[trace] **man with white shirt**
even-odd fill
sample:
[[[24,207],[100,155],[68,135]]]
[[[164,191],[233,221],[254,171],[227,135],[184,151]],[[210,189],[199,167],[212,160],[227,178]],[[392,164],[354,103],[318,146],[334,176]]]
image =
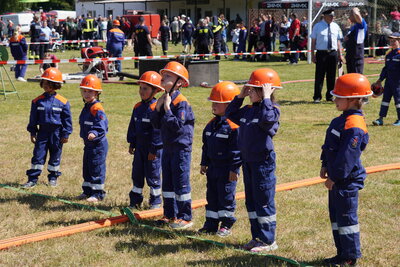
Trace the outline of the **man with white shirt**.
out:
[[[324,12],[323,11],[324,18],[314,26],[311,36],[312,40],[311,52],[312,56],[312,60],[316,65],[314,92],[314,103],[320,103],[322,98],[321,94],[325,75],[326,73],[327,84],[326,101],[332,101],[332,96],[329,92],[334,89],[338,60],[345,61],[341,53],[342,48],[341,45],[341,41],[343,37],[340,27],[333,21],[334,15],[334,11],[330,9]],[[316,54],[314,54],[314,49],[318,50]]]

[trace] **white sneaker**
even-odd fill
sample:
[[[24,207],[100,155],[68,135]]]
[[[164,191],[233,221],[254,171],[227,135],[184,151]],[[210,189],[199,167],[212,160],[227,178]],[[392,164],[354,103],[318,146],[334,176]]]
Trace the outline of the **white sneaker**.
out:
[[[27,82],[28,81],[23,78],[24,77],[19,77],[18,76],[17,81],[23,82]]]
[[[99,199],[93,196],[90,197],[85,200],[92,203],[96,203],[100,201]]]
[[[260,242],[254,247],[250,250],[251,252],[260,253],[268,252],[273,251],[279,248],[276,242],[274,241],[273,243],[269,245],[265,243],[261,242]]]

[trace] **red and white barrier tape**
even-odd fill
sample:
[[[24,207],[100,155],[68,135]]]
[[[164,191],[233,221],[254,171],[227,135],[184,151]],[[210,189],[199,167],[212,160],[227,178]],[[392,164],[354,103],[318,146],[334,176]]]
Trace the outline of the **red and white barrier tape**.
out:
[[[152,59],[171,58],[194,57],[200,57],[223,56],[241,56],[252,55],[275,54],[287,54],[298,53],[311,52],[311,50],[294,50],[292,51],[284,51],[262,52],[254,52],[248,53],[250,52],[238,53],[220,53],[198,54],[188,54],[174,55],[152,56],[126,57],[122,57],[98,58],[87,59],[83,58],[65,59],[49,60],[51,59],[35,60],[18,60],[0,61],[0,65],[13,64],[11,65],[18,64],[31,64],[54,63],[80,63],[87,62],[106,61],[129,60]],[[368,49],[387,49],[392,47],[369,47]]]
[[[53,41],[45,42],[27,42],[28,45],[35,44],[55,44],[53,43],[60,44],[65,44],[76,43],[80,43],[97,42],[95,43],[103,42],[107,42],[107,40],[51,40]],[[9,43],[7,42],[0,42],[0,45],[7,45],[8,47]]]

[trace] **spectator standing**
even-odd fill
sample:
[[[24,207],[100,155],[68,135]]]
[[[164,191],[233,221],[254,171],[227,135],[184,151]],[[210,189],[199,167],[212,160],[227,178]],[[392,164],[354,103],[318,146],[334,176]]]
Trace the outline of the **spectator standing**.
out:
[[[139,18],[139,23],[136,27],[133,36],[136,40],[138,48],[139,56],[152,56],[152,43],[149,29],[148,28],[145,24],[145,19],[142,15]]]
[[[5,34],[4,33],[6,28],[6,24],[3,22],[3,18],[1,17],[0,17],[0,41],[3,41],[5,36],[4,36]]]
[[[190,53],[192,46],[192,37],[194,33],[195,29],[194,25],[190,22],[190,18],[188,16],[186,19],[185,17],[185,22],[182,27],[182,43],[184,47],[183,53]]]
[[[280,49],[286,51],[284,50],[288,50],[290,46],[289,43],[289,35],[288,33],[291,23],[290,23],[285,15],[283,15],[282,18],[279,29],[279,33]],[[290,55],[285,53],[284,56],[284,61],[288,61],[290,56],[288,56]]]
[[[179,22],[177,17],[174,17],[173,20],[173,22],[171,22],[172,41],[172,43],[176,46],[179,42],[179,30],[180,32]]]
[[[40,59],[42,59],[44,58],[44,54],[48,51],[50,38],[51,30],[47,25],[47,21],[43,21],[40,35],[39,40],[41,42],[47,42],[44,44],[40,44],[40,49],[39,53]]]
[[[236,28],[234,28],[231,32],[233,48],[233,52],[236,53],[238,44],[239,44],[239,38],[240,28],[239,24],[236,24]]]
[[[227,44],[227,29],[229,25],[229,23],[225,18],[224,14],[222,12],[219,16],[222,22],[223,26],[223,28],[221,32],[221,36],[222,40],[221,45],[221,52],[225,53],[225,54],[229,52],[229,50]],[[227,58],[227,56],[224,57]]]
[[[391,10],[390,14],[392,21],[392,32],[399,32],[400,30],[400,12],[398,10],[398,6],[394,6],[392,12]]]
[[[101,36],[102,40],[107,40],[107,33],[108,23],[107,18],[102,18],[101,25],[100,23]]]
[[[298,39],[300,35],[300,22],[298,18],[297,20],[297,14],[292,12],[291,17],[292,21],[290,26],[289,29],[289,33],[290,49],[293,50],[298,50]],[[290,54],[290,60],[289,64],[294,65],[298,63],[299,55],[299,53],[292,53],[294,54]]]
[[[8,38],[11,38],[13,36],[14,30],[14,23],[10,20],[8,20],[7,28],[8,32]]]
[[[251,27],[249,30],[248,47],[247,52],[251,53],[253,48],[255,49],[256,47],[259,36],[260,28],[258,19],[254,19]],[[247,58],[251,58],[250,54],[249,56],[248,54]]]
[[[353,24],[345,38],[346,54],[346,64],[348,73],[358,73],[363,74],[364,64],[364,42],[367,32],[367,24],[365,20],[361,16],[360,12],[358,8],[353,8],[350,13],[349,19]]]
[[[161,42],[162,45],[163,55],[167,55],[168,51],[168,41],[171,37],[171,33],[170,29],[166,24],[165,20],[163,20],[162,22],[161,20],[161,25],[159,29],[159,33],[158,38]]]
[[[271,51],[275,51],[276,49],[276,39],[279,33],[279,22],[275,20],[275,18],[276,17],[272,16],[271,21]]]
[[[239,23],[239,33],[238,44],[237,53],[245,53],[246,51],[246,47],[247,31],[246,27],[245,27],[243,22]],[[243,54],[242,59],[245,60],[246,56],[244,55]],[[239,59],[239,55],[235,56],[236,59]]]
[[[311,36],[312,40],[311,50],[312,60],[316,65],[314,89],[314,103],[320,103],[322,98],[321,94],[325,75],[326,75],[327,84],[326,101],[333,101],[332,96],[330,93],[334,88],[335,83],[338,60],[345,61],[341,54],[341,45],[342,33],[340,27],[333,21],[334,15],[333,9],[330,9],[323,12],[324,18],[314,26]],[[318,52],[314,55],[315,48]]]

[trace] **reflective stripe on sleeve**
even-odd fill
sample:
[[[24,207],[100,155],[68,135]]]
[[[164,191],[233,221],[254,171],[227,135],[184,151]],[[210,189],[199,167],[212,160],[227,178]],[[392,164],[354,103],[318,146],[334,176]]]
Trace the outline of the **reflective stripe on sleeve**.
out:
[[[394,106],[397,108],[400,108],[400,104],[398,104]]]
[[[332,128],[331,133],[338,137],[340,137],[341,133],[340,135],[340,132],[334,129],[333,130]]]
[[[241,122],[245,123],[246,121],[246,119],[245,118],[241,118],[240,121]]]
[[[338,226],[336,222],[332,223],[331,222],[331,226],[333,231],[337,231],[338,230]]]
[[[210,136],[211,134],[211,132],[206,132],[206,134],[205,132],[206,136]]]
[[[254,119],[250,122],[254,123],[258,123],[259,121],[259,119]]]
[[[45,108],[43,107],[37,107],[37,110],[45,110]]]
[[[62,108],[54,107],[52,107],[53,110],[58,111],[62,111]]]
[[[222,138],[226,139],[229,138],[229,135],[221,134],[217,134],[216,137]]]
[[[142,118],[142,122],[150,122],[150,119],[146,118]]]
[[[87,125],[93,125],[93,122],[88,121],[84,121],[84,124]]]

